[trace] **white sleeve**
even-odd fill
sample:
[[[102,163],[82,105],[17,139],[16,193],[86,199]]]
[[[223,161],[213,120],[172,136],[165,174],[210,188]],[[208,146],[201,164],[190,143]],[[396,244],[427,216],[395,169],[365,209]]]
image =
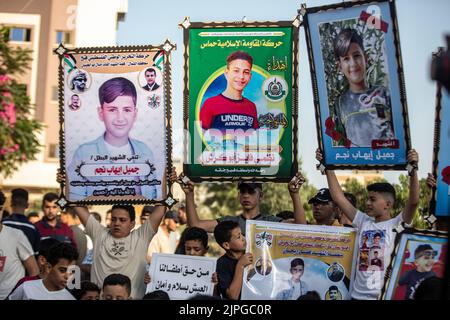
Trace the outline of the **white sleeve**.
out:
[[[364,221],[366,220],[367,216],[367,215],[359,210],[357,210],[357,212],[352,222],[353,227],[360,229]]]
[[[13,291],[7,298],[9,300],[26,300],[25,297],[25,293],[23,287],[24,287],[24,283],[23,283]]]
[[[136,232],[139,239],[139,241],[144,241],[148,247],[155,234],[151,226],[150,220],[148,219],[147,219],[144,224],[135,231],[133,232]]]
[[[21,261],[26,261],[29,257],[34,255],[34,252],[29,241],[23,232],[19,232],[18,235],[17,251],[18,255],[19,256]]]
[[[89,215],[85,228],[86,234],[91,238],[93,242],[95,242],[98,235],[102,233],[106,227],[102,226],[93,216],[94,215]]]

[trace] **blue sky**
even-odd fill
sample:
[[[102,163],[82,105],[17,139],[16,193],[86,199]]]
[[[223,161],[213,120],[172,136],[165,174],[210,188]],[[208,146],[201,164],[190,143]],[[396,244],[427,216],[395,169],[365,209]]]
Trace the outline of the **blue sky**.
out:
[[[150,1],[146,0],[128,0],[129,6],[125,22],[119,23],[117,39],[118,45],[138,45],[149,44],[158,45],[169,39],[178,46],[172,55],[172,103],[174,134],[174,157],[182,158],[182,137],[183,47],[183,31],[178,26],[188,15],[191,21],[205,22],[212,21],[239,21],[245,16],[248,21],[266,21],[293,20],[301,3],[305,2],[310,7],[334,3],[339,1],[315,0],[305,1],[283,0],[272,1],[262,0],[229,0],[225,1],[197,0],[186,1],[180,0]],[[425,177],[427,172],[431,172],[436,89],[435,83],[430,80],[429,71],[431,53],[441,46],[445,46],[445,34],[450,34],[450,1],[446,0],[397,0],[396,5],[405,78],[412,145],[418,152],[420,157],[419,168],[419,177]],[[315,168],[316,161],[314,152],[317,147],[316,129],[309,66],[303,27],[300,31],[299,98],[299,152],[303,162],[303,168],[311,182],[317,187],[325,186],[327,180]],[[385,177],[392,182],[397,182],[400,171],[385,171]]]

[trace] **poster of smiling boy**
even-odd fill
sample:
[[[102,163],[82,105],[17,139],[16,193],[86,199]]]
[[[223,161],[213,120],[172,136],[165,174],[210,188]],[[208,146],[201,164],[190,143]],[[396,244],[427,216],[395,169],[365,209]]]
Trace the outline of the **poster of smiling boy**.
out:
[[[252,22],[220,23],[209,23],[191,22],[187,19],[180,25],[184,28],[185,56],[184,100],[185,154],[184,173],[194,181],[211,180],[232,180],[246,177],[255,180],[268,180],[289,181],[297,167],[297,145],[296,141],[297,123],[297,72],[298,20],[268,23]]]
[[[330,169],[343,168],[406,169],[406,153],[410,146],[410,140],[406,101],[394,1],[384,1],[376,3],[365,1],[359,1],[355,3],[347,3],[311,8],[302,7],[312,77],[319,146],[324,155],[324,166]]]
[[[62,148],[60,154],[62,171],[66,179],[62,183],[62,205],[76,203],[102,204],[117,203],[142,203],[163,202],[169,195],[165,177],[167,167],[171,167],[170,120],[170,84],[166,73],[170,70],[168,54],[175,47],[168,42],[162,46],[96,48],[80,48],[68,50],[61,45],[56,51],[60,57],[60,115],[61,122],[60,139]],[[153,73],[153,83],[152,90],[147,89],[149,68]],[[77,108],[72,108],[75,93],[77,97]],[[147,128],[152,128],[151,134]]]

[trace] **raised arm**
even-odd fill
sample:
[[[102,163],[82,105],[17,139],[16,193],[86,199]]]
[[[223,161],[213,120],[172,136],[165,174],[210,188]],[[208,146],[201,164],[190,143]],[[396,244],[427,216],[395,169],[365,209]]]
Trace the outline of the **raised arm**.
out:
[[[226,295],[229,299],[234,300],[238,300],[242,289],[243,279],[243,275],[245,267],[251,264],[253,260],[253,256],[252,253],[247,253],[243,255],[242,255],[237,264],[236,264],[234,276],[232,281],[230,285],[226,290]]]
[[[418,157],[418,153],[413,149],[408,151],[407,159],[408,163],[416,166],[412,170],[411,175],[410,173],[409,197],[405,205],[403,212],[403,219],[405,223],[410,224],[413,220],[416,211],[419,204],[419,183],[417,173]]]
[[[185,194],[186,200],[186,208],[187,222],[188,226],[201,228],[210,233],[212,233],[217,225],[217,220],[201,220],[198,215],[196,208],[194,193],[194,183],[187,179],[183,182],[182,180],[175,177],[175,181],[179,182],[182,189]],[[174,177],[171,176],[172,181]]]
[[[353,221],[356,215],[357,209],[349,202],[345,196],[333,170],[327,170],[325,171],[329,188],[332,198],[335,203],[343,212],[349,220]],[[316,159],[321,162],[323,158],[322,154],[318,148],[316,151]]]
[[[149,218],[149,223],[150,223],[152,228],[155,233],[158,231],[158,228],[166,212],[166,209],[168,209],[164,206],[156,206],[156,207],[152,213]]]
[[[288,187],[290,195],[292,200],[294,212],[294,222],[298,224],[305,224],[307,223],[306,219],[306,215],[299,196],[299,190],[305,180],[300,172],[297,172],[297,173],[293,179],[289,182]]]

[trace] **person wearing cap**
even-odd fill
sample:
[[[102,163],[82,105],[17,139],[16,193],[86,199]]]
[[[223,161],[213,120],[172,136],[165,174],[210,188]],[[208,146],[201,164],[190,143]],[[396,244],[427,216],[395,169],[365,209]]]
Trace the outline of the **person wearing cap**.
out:
[[[261,214],[260,207],[263,195],[263,187],[262,183],[248,182],[240,182],[238,185],[238,192],[239,199],[243,212],[237,216],[225,216],[217,219],[203,220],[198,217],[194,196],[194,185],[191,180],[186,183],[180,183],[181,186],[186,196],[186,208],[188,225],[198,227],[203,229],[210,233],[212,233],[219,222],[226,221],[234,221],[238,223],[241,229],[241,233],[245,236],[247,220],[258,220],[276,222],[283,222],[282,218],[273,215]],[[294,211],[294,219],[295,223],[306,224],[306,215],[300,200],[299,194],[299,190],[304,181],[304,179],[299,171],[294,178],[288,183],[288,189],[292,200]],[[171,182],[180,182],[177,179]]]
[[[315,224],[319,225],[338,226],[342,226],[336,218],[337,214],[337,207],[333,201],[330,192],[328,188],[323,188],[316,192],[318,193],[307,202],[312,205],[313,209],[313,216],[315,220]]]
[[[176,231],[179,221],[179,217],[176,211],[170,210],[166,212],[165,216],[158,229],[158,231],[150,243],[147,254],[147,262],[150,264],[153,253],[167,253],[174,254],[178,241],[179,237]]]
[[[406,285],[407,289],[405,295],[405,300],[414,299],[415,292],[419,286],[424,280],[428,278],[437,276],[435,272],[432,269],[436,261],[435,258],[438,252],[432,248],[430,244],[422,244],[418,245],[414,252],[414,261],[415,269],[410,270],[401,276],[398,283],[399,286],[403,286]]]

